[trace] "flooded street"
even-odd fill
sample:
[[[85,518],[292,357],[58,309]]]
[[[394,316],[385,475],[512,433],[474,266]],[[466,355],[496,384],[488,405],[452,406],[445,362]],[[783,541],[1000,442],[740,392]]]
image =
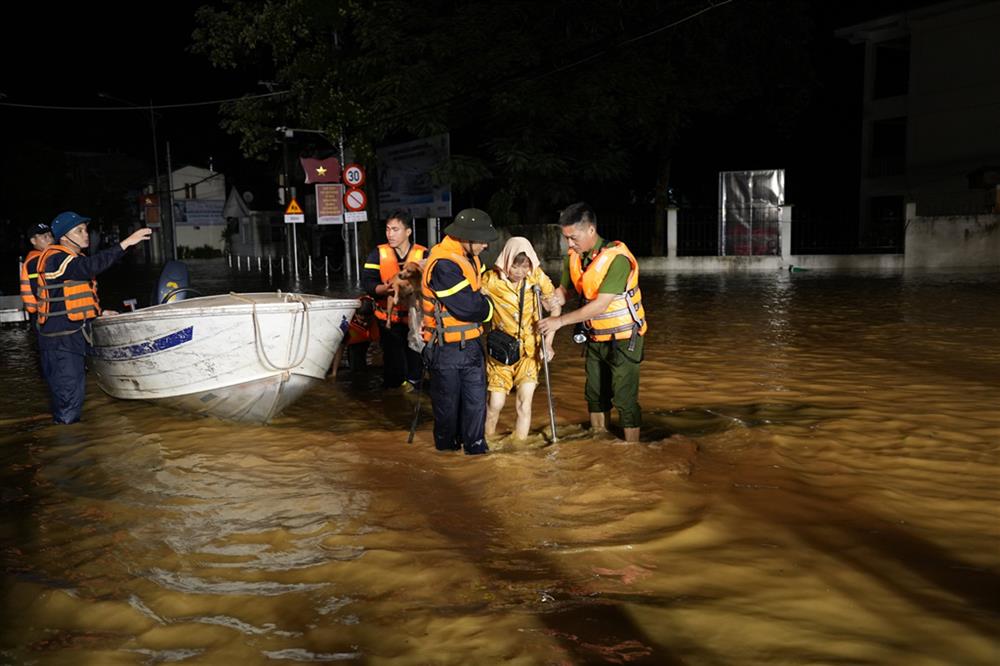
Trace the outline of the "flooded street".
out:
[[[831,664],[992,665],[1000,660],[1000,274],[839,275],[811,272],[756,275],[643,275],[642,286],[651,325],[642,372],[643,443],[631,446],[584,429],[583,361],[567,330],[559,331],[552,371],[560,441],[490,442],[501,451],[480,458],[434,451],[427,396],[414,443],[406,444],[415,396],[378,390],[379,374],[340,377],[313,390],[269,426],[238,425],[110,398],[90,379],[82,424],[53,427],[28,329],[0,329],[0,591],[0,663],[47,664],[481,663]],[[218,262],[193,265],[193,285],[208,293],[270,289],[258,275],[232,274]],[[148,292],[154,277],[102,276],[102,291],[124,296],[122,281]],[[549,427],[544,386],[534,396],[533,431]],[[513,428],[513,400],[508,400],[500,430]],[[305,291],[324,293],[319,279]],[[328,293],[354,295],[333,284]]]

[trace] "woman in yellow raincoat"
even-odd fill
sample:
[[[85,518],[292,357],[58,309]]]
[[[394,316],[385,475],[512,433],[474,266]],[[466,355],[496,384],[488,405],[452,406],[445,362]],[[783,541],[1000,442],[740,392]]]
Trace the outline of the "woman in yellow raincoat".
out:
[[[507,242],[497,258],[494,268],[483,275],[482,288],[491,298],[495,307],[493,326],[516,338],[520,344],[520,358],[512,365],[507,365],[487,355],[487,383],[489,394],[485,430],[487,437],[495,434],[500,413],[512,388],[516,388],[516,423],[514,434],[519,439],[526,439],[530,428],[532,399],[542,364],[535,325],[542,315],[537,311],[533,286],[540,286],[544,307],[554,316],[560,315],[562,303],[550,280],[541,269],[539,260],[529,240],[523,237],[512,237]],[[552,344],[553,334],[545,337],[545,348],[549,359],[553,357]]]

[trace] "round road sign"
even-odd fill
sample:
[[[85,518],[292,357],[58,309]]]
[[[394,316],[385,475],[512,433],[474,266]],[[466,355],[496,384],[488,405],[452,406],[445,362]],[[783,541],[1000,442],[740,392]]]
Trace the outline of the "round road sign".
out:
[[[344,196],[344,200],[346,208],[351,211],[361,211],[365,209],[367,201],[367,198],[364,191],[356,188],[349,188]]]
[[[365,181],[365,173],[363,168],[358,164],[352,164],[345,166],[343,173],[343,179],[345,184],[349,187],[356,188],[362,186]]]

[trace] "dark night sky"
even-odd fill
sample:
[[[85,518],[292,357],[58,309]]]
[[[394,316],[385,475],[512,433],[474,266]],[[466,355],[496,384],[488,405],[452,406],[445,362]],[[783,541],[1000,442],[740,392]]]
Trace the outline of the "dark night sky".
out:
[[[139,103],[174,104],[265,92],[255,81],[212,69],[204,58],[188,52],[195,8],[205,2],[180,1],[159,6],[155,13],[110,13],[80,3],[56,10],[40,4],[28,9],[20,30],[8,22],[8,34],[0,43],[4,72],[0,84],[1,102],[65,106],[100,106],[115,104],[97,96],[102,92]],[[799,169],[848,169],[857,163],[857,134],[860,123],[860,50],[832,37],[836,28],[922,4],[897,0],[870,0],[866,2],[814,2],[817,30],[812,52],[803,55],[814,60],[822,82],[811,108],[792,125],[793,136],[776,137],[750,130],[736,121],[715,127],[713,118],[697,125],[695,133],[681,143],[677,166],[683,168],[685,150],[691,155],[688,164],[693,171],[782,166]],[[54,148],[87,151],[121,150],[149,162],[152,151],[148,112],[55,111],[0,107],[1,132],[8,137],[30,135]],[[211,155],[218,170],[237,171],[240,161],[235,140],[219,129],[217,106],[162,111],[158,119],[159,142],[171,141],[175,167],[183,162],[206,166]],[[705,141],[713,144],[711,163],[705,163]]]

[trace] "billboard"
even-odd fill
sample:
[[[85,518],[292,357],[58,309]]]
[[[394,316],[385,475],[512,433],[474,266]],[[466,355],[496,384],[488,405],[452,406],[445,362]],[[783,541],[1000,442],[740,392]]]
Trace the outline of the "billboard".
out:
[[[446,164],[450,155],[449,134],[441,134],[435,136],[383,147],[376,150],[378,177],[378,199],[379,213],[381,217],[398,208],[409,210],[413,217],[452,217],[450,184],[434,185],[431,173]]]

